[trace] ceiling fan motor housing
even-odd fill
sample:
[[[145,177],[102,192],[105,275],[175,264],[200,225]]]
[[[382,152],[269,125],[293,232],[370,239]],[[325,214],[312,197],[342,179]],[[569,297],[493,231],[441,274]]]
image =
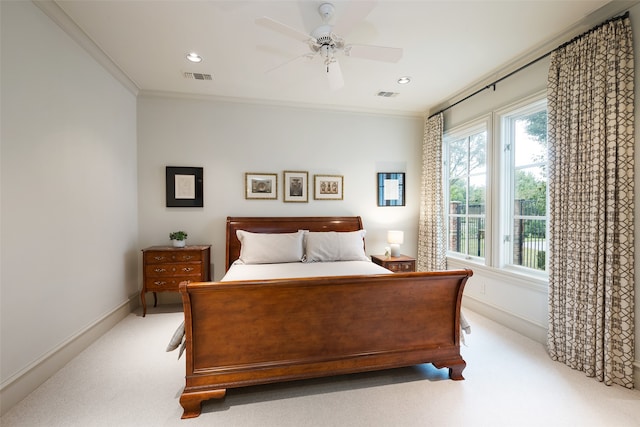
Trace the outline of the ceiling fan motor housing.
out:
[[[332,26],[327,24],[318,27],[310,34],[315,41],[315,42],[311,44],[312,51],[316,52],[324,46],[328,46],[333,50],[340,50],[344,48],[344,40],[332,33]]]

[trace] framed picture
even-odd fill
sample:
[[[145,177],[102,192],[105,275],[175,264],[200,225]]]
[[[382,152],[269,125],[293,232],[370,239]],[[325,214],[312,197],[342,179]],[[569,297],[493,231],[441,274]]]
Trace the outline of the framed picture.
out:
[[[378,206],[405,206],[405,173],[377,173],[377,195],[378,193],[377,202]]]
[[[284,187],[284,193],[283,202],[308,202],[308,172],[300,171],[284,171],[283,173]]]
[[[245,199],[277,199],[277,174],[267,173],[245,173]]]
[[[343,176],[333,175],[314,175],[314,200],[343,200]]]
[[[184,167],[166,166],[166,207],[203,207],[203,167]]]

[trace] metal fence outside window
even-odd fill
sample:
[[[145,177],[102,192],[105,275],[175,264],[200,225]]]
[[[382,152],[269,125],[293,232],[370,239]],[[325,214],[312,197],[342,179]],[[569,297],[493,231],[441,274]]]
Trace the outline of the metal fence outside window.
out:
[[[545,270],[547,245],[546,238],[546,215],[544,203],[536,200],[516,200],[514,206],[514,213],[513,236],[509,236],[513,239],[513,264],[539,270]],[[468,204],[468,213],[464,213],[465,205],[455,201],[450,203],[449,212],[449,234],[448,238],[449,250],[467,255],[485,257],[485,220],[484,215],[485,209],[484,204]]]

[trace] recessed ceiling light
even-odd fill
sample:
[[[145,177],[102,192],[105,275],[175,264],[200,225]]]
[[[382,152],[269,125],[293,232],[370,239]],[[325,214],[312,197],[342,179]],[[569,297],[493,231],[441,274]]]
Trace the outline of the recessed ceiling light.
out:
[[[398,84],[402,84],[402,85],[410,83],[411,79],[410,77],[406,76],[399,78],[397,81]]]
[[[188,60],[194,63],[198,63],[202,62],[203,58],[199,55],[196,53],[192,52],[188,54],[187,53],[186,57]]]

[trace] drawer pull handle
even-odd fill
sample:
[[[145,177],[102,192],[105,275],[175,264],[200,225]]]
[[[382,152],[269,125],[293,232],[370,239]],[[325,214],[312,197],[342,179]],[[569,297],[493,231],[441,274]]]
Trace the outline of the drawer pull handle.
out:
[[[164,260],[164,256],[156,256],[153,258],[157,261],[159,261]]]
[[[185,260],[190,260],[195,257],[188,255],[184,255],[183,258]]]
[[[194,270],[194,268],[190,267],[184,267],[183,270],[183,272],[190,272]]]
[[[161,286],[167,284],[167,282],[165,281],[155,281],[154,284],[158,286]]]
[[[157,268],[153,270],[157,273],[166,272],[166,269],[162,268]]]

